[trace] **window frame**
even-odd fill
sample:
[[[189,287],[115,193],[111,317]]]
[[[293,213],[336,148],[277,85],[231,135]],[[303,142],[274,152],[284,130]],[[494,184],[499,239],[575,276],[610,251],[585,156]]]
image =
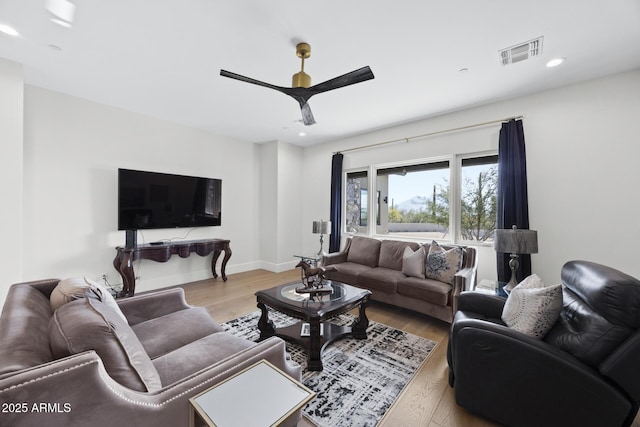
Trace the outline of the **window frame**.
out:
[[[462,240],[461,226],[462,214],[462,162],[466,159],[498,156],[498,150],[487,150],[476,152],[446,155],[388,163],[374,164],[367,166],[348,169],[343,171],[343,197],[342,210],[343,218],[341,226],[342,233],[353,235],[354,233],[347,231],[346,222],[346,193],[347,175],[352,173],[363,172],[367,173],[368,194],[380,194],[377,182],[378,170],[406,167],[410,168],[419,165],[431,163],[448,162],[449,168],[449,232],[445,238],[435,240],[446,243],[461,244],[472,246],[490,246],[493,242],[480,242],[476,240]],[[376,220],[372,221],[369,215],[366,228],[366,236],[385,239],[394,238],[401,240],[423,242],[427,239],[431,240],[433,238],[426,238],[403,236],[396,236],[386,233],[378,233]],[[379,197],[368,197],[367,204],[367,212],[375,214],[380,207]],[[361,235],[365,235],[364,231]]]

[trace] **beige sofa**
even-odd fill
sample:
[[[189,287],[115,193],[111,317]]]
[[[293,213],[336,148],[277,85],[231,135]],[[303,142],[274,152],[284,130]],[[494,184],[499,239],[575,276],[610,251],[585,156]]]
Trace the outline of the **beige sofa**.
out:
[[[470,247],[461,247],[463,256],[461,269],[456,273],[452,284],[427,278],[412,277],[403,274],[403,254],[407,246],[416,251],[419,247],[419,243],[391,240],[381,240],[359,236],[348,239],[342,251],[323,256],[322,262],[325,267],[332,266],[326,274],[327,278],[371,290],[373,299],[426,314],[448,322],[452,321],[457,308],[457,298],[462,291],[470,290],[475,287],[476,279],[477,262],[475,249]],[[442,245],[443,249],[450,249],[454,246]]]
[[[0,319],[0,402],[4,405],[0,418],[0,425],[16,426],[185,426],[189,424],[190,406],[188,399],[264,358],[294,378],[300,379],[300,366],[287,358],[284,341],[273,337],[256,344],[223,331],[222,327],[214,322],[205,308],[188,306],[184,298],[184,290],[177,288],[150,293],[116,301],[127,321],[110,306],[98,298],[84,297],[65,304],[53,312],[49,298],[59,280],[46,280],[13,285],[9,290]],[[286,425],[295,425],[300,417],[298,412]]]

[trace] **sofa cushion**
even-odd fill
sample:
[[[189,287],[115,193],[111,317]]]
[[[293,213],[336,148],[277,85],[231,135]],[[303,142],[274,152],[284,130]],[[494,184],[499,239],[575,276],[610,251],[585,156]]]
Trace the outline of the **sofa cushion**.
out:
[[[124,321],[128,323],[126,318],[120,309],[112,295],[106,288],[94,281],[90,280],[85,277],[75,277],[61,280],[53,290],[50,297],[51,308],[55,310],[64,304],[77,299],[87,297],[96,298],[110,306]]]
[[[408,276],[423,279],[425,278],[425,265],[426,253],[423,246],[414,251],[410,246],[406,246],[403,253],[402,260],[402,273]]]
[[[325,277],[329,279],[349,284],[355,285],[359,275],[366,271],[371,270],[371,267],[366,266],[361,264],[349,262],[343,262],[345,263],[335,264],[331,266],[334,267],[334,271],[329,271],[325,273]]]
[[[418,249],[418,243],[389,240],[382,240],[380,247],[380,254],[377,266],[401,271],[403,267],[403,256],[405,248],[409,247],[414,251]]]
[[[557,320],[562,307],[562,288],[560,284],[547,286],[537,275],[533,274],[525,279],[512,289],[503,308],[502,319],[507,326],[520,332],[538,339],[542,339]]]
[[[453,284],[455,275],[462,268],[463,256],[463,252],[461,248],[455,247],[447,250],[435,241],[433,241],[429,249],[426,260],[425,274],[427,278],[438,280],[446,283]]]
[[[227,332],[218,332],[200,339],[177,349],[153,360],[153,363],[159,373],[162,383],[166,386],[191,375],[203,369],[208,368],[229,357],[235,356],[242,351],[257,345],[253,342],[233,335]]]
[[[398,294],[426,301],[443,307],[449,305],[452,286],[443,282],[431,279],[422,279],[411,277],[405,277],[407,278],[397,281],[397,290]]]
[[[364,272],[357,277],[356,286],[362,287],[374,291],[376,290],[388,293],[396,293],[398,281],[406,278],[406,276],[399,271],[381,267],[377,267]]]
[[[381,241],[376,239],[358,236],[353,236],[347,256],[347,261],[350,262],[364,265],[370,267],[376,267],[378,263],[380,251]]]
[[[207,309],[203,307],[194,307],[175,312],[133,325],[132,328],[150,358],[153,359],[199,339],[217,332],[225,330],[212,319]]]
[[[90,350],[94,350],[100,357],[109,375],[116,381],[126,387],[139,391],[153,391],[161,388],[160,378],[156,369],[130,326],[108,305],[96,299],[84,298],[67,303],[55,311],[49,323],[49,334],[52,352],[57,359]]]

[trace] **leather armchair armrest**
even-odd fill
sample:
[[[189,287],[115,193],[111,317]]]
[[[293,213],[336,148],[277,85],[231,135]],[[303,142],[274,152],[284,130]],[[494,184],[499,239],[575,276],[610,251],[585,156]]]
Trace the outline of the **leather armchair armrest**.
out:
[[[471,291],[473,292],[465,292],[461,293],[458,299],[458,309],[461,311],[477,313],[488,318],[501,318],[506,298],[494,295],[487,294]]]
[[[631,404],[622,394],[595,371],[572,356],[544,342],[525,335],[502,325],[478,319],[466,318],[455,320],[450,336],[451,352],[450,369],[453,369],[456,402],[465,408],[502,424],[524,426],[555,425],[579,425],[584,426],[621,425],[631,409]],[[601,414],[600,419],[593,414]]]
[[[126,298],[116,300],[120,308],[129,322],[131,326],[149,320],[192,307],[191,305],[187,304],[183,288],[172,288],[170,289],[156,291],[146,294],[141,294]]]

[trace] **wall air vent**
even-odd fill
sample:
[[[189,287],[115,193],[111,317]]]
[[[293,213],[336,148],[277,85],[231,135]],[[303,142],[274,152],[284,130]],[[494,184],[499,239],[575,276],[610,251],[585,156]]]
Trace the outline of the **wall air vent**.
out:
[[[526,60],[532,57],[540,56],[542,54],[543,42],[544,36],[537,37],[538,38],[503,49],[499,51],[501,65],[505,66]]]

